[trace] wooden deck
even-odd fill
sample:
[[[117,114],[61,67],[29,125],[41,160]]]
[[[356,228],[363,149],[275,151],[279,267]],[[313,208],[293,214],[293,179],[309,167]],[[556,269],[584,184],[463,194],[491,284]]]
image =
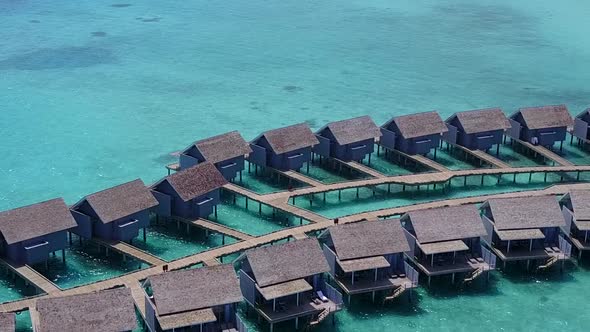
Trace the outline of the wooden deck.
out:
[[[237,194],[243,194],[250,199],[309,221],[311,223],[300,226],[284,229],[271,233],[255,237],[226,232],[230,236],[243,239],[242,241],[230,244],[166,263],[153,261],[155,265],[149,268],[139,270],[114,278],[96,282],[91,284],[64,290],[48,283],[30,268],[22,268],[23,278],[37,284],[48,294],[7,303],[0,304],[0,312],[11,312],[23,310],[34,306],[37,299],[49,296],[82,294],[122,286],[134,287],[139,281],[163,272],[163,268],[166,264],[169,270],[176,270],[192,266],[199,263],[212,262],[221,257],[285,239],[301,237],[305,233],[323,230],[332,225],[333,220],[296,206],[288,204],[290,198],[330,191],[387,184],[423,185],[437,183],[443,183],[455,177],[472,176],[496,176],[506,174],[542,173],[549,172],[565,173],[590,172],[590,166],[566,166],[548,167],[536,167],[464,170],[377,178],[333,184],[263,195],[258,194],[233,184],[228,184],[224,188]],[[340,223],[354,222],[365,218],[370,220],[400,214],[414,210],[464,204],[478,203],[490,198],[507,197],[522,197],[552,194],[563,194],[572,189],[590,189],[590,183],[559,184],[540,190],[517,192],[437,201],[355,214],[340,218]],[[211,227],[208,222],[200,225]],[[214,231],[222,231],[218,228]]]
[[[353,161],[345,161],[338,159],[334,158],[335,161],[361,173],[363,173],[368,175],[374,178],[384,178],[387,176],[369,167],[357,162]]]
[[[158,265],[165,264],[165,261],[149,253],[124,242],[118,241],[105,241],[97,238],[93,238],[92,241],[107,248],[108,248],[135,259],[153,266]]]
[[[494,167],[499,168],[512,168],[512,166],[506,163],[486,152],[481,150],[472,150],[460,145],[454,144],[450,144],[455,148],[459,149],[486,163]]]
[[[186,223],[195,226],[211,231],[229,236],[235,238],[239,240],[249,240],[255,237],[247,234],[233,229],[218,223],[212,222],[208,220],[202,219],[198,219],[196,220],[187,220]]]
[[[173,171],[176,172],[180,170],[180,164],[178,163],[174,163],[166,165],[167,171],[168,169],[168,174],[170,174],[172,170]]]
[[[402,154],[409,159],[426,166],[429,168],[439,172],[448,172],[449,170],[448,168],[431,159],[421,155],[412,155]],[[402,152],[397,152],[400,153]]]
[[[386,278],[378,279],[377,281],[369,279],[359,280],[355,281],[353,285],[350,278],[334,278],[334,280],[338,285],[345,293],[349,295],[353,295],[371,292],[376,291],[389,290],[394,289],[399,287],[412,288],[414,287],[410,279],[405,277],[403,278],[400,277],[395,279],[391,278]]]
[[[301,183],[308,184],[306,185],[313,186],[320,186],[324,185],[323,183],[307,176],[298,172],[294,171],[285,171],[287,172],[280,171],[276,171],[284,176],[293,179]]]
[[[564,166],[574,166],[574,164],[568,160],[558,155],[552,151],[542,146],[536,145],[531,144],[531,143],[516,139],[513,139],[514,141],[523,146],[548,159],[553,161],[557,164]]]
[[[0,263],[32,285],[40,291],[50,295],[57,294],[61,292],[60,288],[41,274],[28,265],[21,265],[19,266],[7,261],[0,259]]]
[[[421,260],[411,259],[416,266],[426,275],[432,277],[430,276],[448,275],[446,274],[462,273],[471,272],[480,268],[484,270],[489,270],[490,266],[484,262],[473,262],[466,260],[459,260],[452,264],[445,264],[439,265],[435,264],[431,266],[429,262],[423,261]]]

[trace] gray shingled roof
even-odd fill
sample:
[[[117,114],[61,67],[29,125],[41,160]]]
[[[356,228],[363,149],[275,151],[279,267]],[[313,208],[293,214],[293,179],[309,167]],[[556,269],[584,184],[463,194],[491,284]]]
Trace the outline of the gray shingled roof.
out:
[[[565,225],[565,221],[561,212],[560,207],[555,197],[551,196],[541,196],[539,197],[525,197],[517,198],[495,199],[488,200],[483,206],[489,205],[492,213],[495,227],[499,230],[524,229],[550,227],[556,227]]]
[[[426,255],[440,254],[441,253],[457,252],[469,250],[469,248],[463,240],[453,240],[449,241],[438,242],[426,243],[417,243],[422,252]]]
[[[140,179],[136,180],[107,189],[87,196],[73,207],[74,211],[82,202],[87,201],[90,206],[98,216],[101,222],[106,224],[118,219],[122,218],[158,205],[158,202],[150,191]]]
[[[463,239],[487,235],[476,205],[463,205],[461,206],[456,206],[428,209],[409,212],[402,219],[410,218],[415,231],[417,240],[422,243],[438,242]]]
[[[36,304],[37,311],[39,312],[40,332],[66,332],[83,331],[87,332],[124,331],[136,329],[136,320],[134,304],[130,289],[126,288],[117,288],[93,293],[61,297],[51,297],[39,299]]]
[[[490,108],[488,109],[484,109],[459,112],[450,117],[446,122],[450,122],[451,118],[457,117],[464,130],[467,134],[499,130],[503,130],[511,128],[510,122],[500,108]]]
[[[569,192],[569,196],[571,200],[574,211],[573,210],[576,221],[590,221],[590,190],[573,190]]]
[[[57,232],[70,229],[77,226],[77,225],[68,207],[62,198],[57,198],[51,200],[7,211],[0,212],[0,232],[8,244],[14,244],[22,241]]]
[[[374,139],[380,137],[381,133],[380,129],[368,115],[329,123],[317,132],[318,134],[327,128],[334,136],[338,144],[345,145],[370,139]]]
[[[441,117],[436,111],[432,111],[426,112],[395,117],[385,125],[389,125],[393,121],[403,137],[407,139],[437,134],[441,134],[448,131],[448,129]]]
[[[251,267],[257,283],[260,287],[264,287],[298,279],[329,271],[329,266],[317,241],[314,237],[290,242],[283,244],[257,248],[246,251],[246,256]]]
[[[247,155],[252,151],[248,143],[243,138],[238,131],[234,131],[201,140],[195,142],[183,151],[185,152],[193,147],[197,148],[206,160],[212,163],[216,163],[237,157]]]
[[[219,188],[228,183],[227,181],[214,165],[208,162],[204,162],[168,176],[153,186],[156,187],[163,181],[167,181],[185,202],[212,191]]]
[[[385,221],[366,221],[334,226],[329,228],[329,232],[335,247],[336,254],[340,260],[344,260],[376,256],[409,251],[410,249],[402,228],[398,220],[389,220]]]
[[[275,153],[281,154],[307,147],[310,147],[319,143],[319,142],[314,134],[306,123],[297,124],[272,130],[265,132],[253,141],[258,141],[261,137],[265,137],[268,142]]]
[[[390,263],[386,260],[384,256],[375,256],[373,257],[355,259],[343,260],[345,261],[337,260],[336,262],[342,269],[346,273],[357,271],[363,271],[373,269],[389,267]]]
[[[0,313],[0,332],[14,332],[15,330],[15,314],[13,313]]]
[[[169,272],[153,276],[149,278],[153,293],[158,315],[164,315],[207,308],[215,306],[233,303],[242,301],[242,295],[240,290],[239,281],[231,264],[215,266]]]
[[[557,127],[565,127],[573,125],[573,121],[566,106],[564,105],[554,105],[552,106],[547,106],[523,108],[520,109],[510,117],[513,118],[519,113],[521,114],[526,126],[530,129],[552,128]]]
[[[577,118],[581,118],[585,116],[586,114],[590,113],[590,108],[588,108],[578,114],[576,117]]]

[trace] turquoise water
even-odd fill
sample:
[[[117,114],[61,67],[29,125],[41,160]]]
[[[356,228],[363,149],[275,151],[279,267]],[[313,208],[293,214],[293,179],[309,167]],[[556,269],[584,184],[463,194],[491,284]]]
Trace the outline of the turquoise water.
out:
[[[36,295],[34,287],[30,286],[26,287],[24,280],[17,276],[14,280],[12,276],[4,267],[0,267],[0,303],[12,301],[26,297]]]
[[[363,161],[363,164],[383,174],[391,176],[406,175],[414,173],[418,173],[432,171],[431,169],[426,167],[421,164],[413,163],[409,161],[400,160],[399,155],[391,153],[386,153],[382,150],[381,153],[374,152],[371,156],[370,164],[367,156]]]
[[[487,152],[491,155],[505,162],[514,167],[518,167],[539,166],[544,164],[541,159],[537,159],[523,151],[521,147],[514,145],[507,144],[505,145],[500,145],[499,155],[496,155],[495,147]]]
[[[242,177],[242,181],[237,180],[235,183],[256,193],[264,194],[288,190],[290,186],[293,188],[299,188],[307,186],[296,181],[290,181],[286,176],[280,176],[267,170],[263,171],[261,170],[255,171],[253,165],[250,172],[244,170]]]
[[[218,206],[218,217],[210,216],[210,220],[224,225],[250,235],[257,236],[266,234],[283,229],[308,223],[305,221],[301,222],[298,218],[277,211],[273,217],[273,209],[263,204],[261,214],[259,211],[259,203],[249,200],[248,208],[245,207],[245,197],[236,196],[236,204],[233,204],[233,196],[230,194],[224,194],[223,200],[223,204]]]
[[[303,174],[326,184],[362,179],[368,177],[364,174],[360,174],[344,166],[340,170],[340,165],[330,160],[323,160],[320,164],[320,160],[315,160],[310,166],[309,173],[305,170],[302,172]]]
[[[75,240],[74,243],[69,249],[66,249],[66,260],[65,265],[62,261],[60,252],[56,257],[50,256],[47,269],[42,263],[33,267],[59,287],[65,289],[83,285],[97,281],[104,280],[119,276],[143,268],[147,268],[146,264],[140,262],[130,258],[124,259],[121,255],[111,250],[107,258],[103,247],[100,251],[95,244],[85,242],[82,246],[78,245]]]
[[[223,245],[223,243],[228,244],[235,243],[237,240],[226,235],[224,241],[221,234],[211,233],[206,237],[205,231],[196,227],[191,227],[188,233],[187,233],[185,224],[181,224],[178,229],[176,223],[155,225],[153,223],[147,230],[146,243],[141,239],[137,239],[133,242],[133,246],[146,251],[166,261],[170,261],[201,252]]]
[[[460,110],[498,106],[509,112],[521,106],[566,103],[574,114],[587,107],[590,51],[587,35],[590,3],[581,1],[437,0],[414,1],[354,0],[316,2],[309,0],[226,2],[200,0],[174,3],[138,0],[123,8],[105,0],[0,1],[0,178],[0,210],[63,195],[70,204],[85,194],[140,177],[148,183],[166,174],[163,165],[174,160],[169,154],[196,139],[239,128],[247,140],[256,136],[260,131],[305,120],[315,129],[330,121],[369,113],[379,124],[396,115],[437,109],[444,118]],[[466,330],[475,327],[490,330],[585,330],[590,318],[575,313],[586,304],[590,274],[587,267],[569,270],[565,276],[499,277],[482,290],[433,293],[421,289],[416,306],[406,310],[399,302],[383,308],[358,305],[337,315],[337,331],[430,330]],[[82,258],[81,270],[95,269],[102,279],[129,270],[119,263],[87,264],[103,258]],[[352,213],[358,208],[343,204],[337,213]],[[278,190],[264,183],[253,185],[261,190]],[[574,150],[573,162],[584,162],[585,158]],[[65,270],[64,287],[73,281]],[[367,203],[365,209],[388,205]]]

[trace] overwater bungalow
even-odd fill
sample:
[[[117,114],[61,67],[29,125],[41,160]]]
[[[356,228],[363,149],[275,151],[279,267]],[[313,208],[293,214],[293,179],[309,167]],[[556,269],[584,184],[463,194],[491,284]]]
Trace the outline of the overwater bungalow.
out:
[[[511,126],[509,133],[510,136],[532,144],[548,147],[553,146],[557,141],[562,143],[565,140],[568,127],[573,125],[573,121],[566,106],[564,105],[557,105],[555,106],[549,106],[522,108],[517,111],[510,116]]]
[[[463,273],[465,282],[472,281],[479,276],[495,268],[495,256],[482,245],[480,238],[487,234],[476,206],[470,205],[456,206],[428,209],[409,212],[402,216],[401,220],[410,248],[409,256],[412,261],[428,278],[429,285],[433,276],[447,275],[451,274],[454,283],[456,273]]]
[[[35,328],[35,332],[72,332],[77,331],[98,332],[109,331],[118,332],[135,330],[137,326],[134,304],[130,289],[126,288],[116,288],[92,293],[58,297],[50,297],[39,299],[36,303],[36,309],[39,319],[38,324]]]
[[[388,220],[386,221],[366,221],[330,227],[319,236],[320,241],[324,243],[323,250],[330,267],[330,275],[334,281],[349,297],[356,294],[371,293],[374,301],[376,292],[385,291],[385,300],[390,300],[399,296],[409,289],[417,287],[418,283],[418,272],[411,267],[405,260],[405,253],[410,250],[406,237],[400,223],[396,220]]]
[[[373,154],[375,141],[381,136],[380,129],[368,115],[340,121],[329,123],[315,133],[320,144],[314,146],[313,151],[318,154],[325,157],[330,157],[346,161],[361,161],[368,155]]]
[[[569,238],[578,251],[579,259],[584,251],[590,250],[590,191],[586,190],[571,190],[568,194],[564,195],[560,201],[563,215],[566,223],[563,229],[565,233]]]
[[[238,319],[236,314],[237,304],[243,300],[236,274],[232,265],[215,266],[169,272],[153,276],[147,279],[145,286],[145,302],[146,314],[145,321],[150,331],[156,332],[167,331],[204,331],[208,332],[237,331]]]
[[[252,141],[250,145],[252,150],[248,160],[254,164],[264,167],[269,167],[283,171],[298,170],[311,160],[311,155],[313,146],[317,145],[319,141],[305,122],[298,124],[268,131],[262,134]]]
[[[67,232],[77,226],[68,207],[62,198],[57,198],[51,200],[7,211],[0,212],[0,256],[4,257],[17,264],[33,264],[47,261],[49,254],[58,251],[62,250],[62,259],[65,260],[65,249],[68,245]]]
[[[590,140],[590,129],[589,131],[590,123],[590,107],[576,116],[574,120],[574,125],[572,135],[580,140],[585,143]]]
[[[16,328],[15,315],[14,313],[0,313],[0,332],[14,332]]]
[[[488,235],[485,240],[494,253],[502,260],[505,267],[507,262],[516,261],[526,261],[528,267],[531,261],[541,261],[540,269],[548,268],[559,260],[569,259],[571,252],[571,246],[560,233],[560,228],[565,226],[565,222],[556,198],[552,196],[543,196],[539,197],[529,197],[498,199],[492,199],[487,201],[481,206],[482,216]]]
[[[159,204],[152,193],[141,180],[137,179],[87,196],[82,199],[71,207],[72,213],[78,225],[72,232],[88,239],[94,237],[104,240],[130,241],[139,235],[139,230],[143,229],[145,240],[145,228],[149,226],[150,211]]]
[[[496,153],[499,153],[499,147],[502,142],[505,130],[512,128],[509,121],[501,109],[497,108],[484,109],[467,111],[456,113],[445,121],[449,130],[448,132],[444,134],[444,139],[451,144],[457,144],[472,150],[481,150],[486,151],[496,145],[497,149]]]
[[[155,196],[159,203],[157,211],[158,216],[167,217],[180,217],[186,219],[191,219],[204,218],[213,213],[217,205],[220,201],[220,188],[228,182],[214,165],[208,162],[204,162],[168,176],[151,186],[153,195]]]
[[[296,329],[302,323],[309,325],[317,325],[331,314],[341,309],[342,295],[326,282],[324,275],[330,268],[316,239],[312,237],[283,244],[250,249],[235,261],[241,263],[240,278],[240,286],[246,302],[263,318],[269,323],[271,332],[275,324],[289,320],[294,320]]]
[[[204,162],[210,162],[217,168],[228,181],[233,179],[244,170],[245,157],[252,151],[249,145],[243,138],[237,130],[198,141],[193,143],[182,151],[179,156],[179,163],[180,169],[185,169]]]
[[[383,135],[379,144],[391,150],[397,150],[410,155],[417,155],[415,154],[425,155],[429,153],[432,149],[436,150],[439,146],[442,135],[448,131],[447,127],[440,116],[436,111],[413,114],[395,117],[384,124],[381,128]]]

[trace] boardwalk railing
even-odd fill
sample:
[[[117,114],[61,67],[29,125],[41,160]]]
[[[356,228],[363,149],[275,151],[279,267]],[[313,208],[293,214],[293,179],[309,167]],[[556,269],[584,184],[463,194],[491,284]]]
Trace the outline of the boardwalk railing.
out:
[[[336,289],[326,282],[323,282],[320,287],[320,288],[326,297],[336,304],[337,309],[339,310],[343,304],[343,298],[341,293],[336,290]]]
[[[571,226],[573,222],[574,217],[573,212],[569,210],[566,206],[562,206],[562,213],[564,217],[565,221],[565,226],[562,227],[563,232],[567,235],[569,235],[571,231]]]
[[[419,275],[418,271],[413,268],[408,262],[404,261],[404,267],[406,275],[406,276],[411,282],[413,287],[417,287],[418,285]]]
[[[236,328],[238,332],[248,332],[248,328],[247,327],[239,315],[236,315]]]
[[[564,256],[564,259],[567,259],[571,257],[572,245],[561,235],[559,235],[558,239],[559,243],[559,247]]]
[[[325,243],[323,246],[324,257],[325,256],[328,263],[329,264],[332,276],[336,277],[336,255]]]
[[[489,268],[489,270],[494,270],[496,267],[496,261],[497,257],[489,250],[483,245],[481,245],[482,259],[483,257],[484,262],[488,264]]]

